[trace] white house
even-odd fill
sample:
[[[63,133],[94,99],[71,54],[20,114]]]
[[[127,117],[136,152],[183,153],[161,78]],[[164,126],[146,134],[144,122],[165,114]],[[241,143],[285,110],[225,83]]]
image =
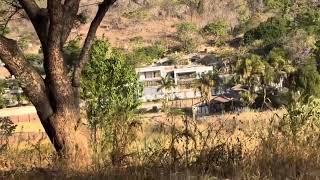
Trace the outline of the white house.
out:
[[[148,66],[150,67],[137,68],[136,71],[138,75],[139,79],[139,81],[143,83],[144,87],[142,98],[143,101],[150,101],[164,98],[164,94],[163,92],[158,90],[161,84],[161,78],[167,76],[167,74],[173,71],[174,67],[175,66]]]
[[[177,68],[173,66],[148,66],[150,67],[138,68],[136,69],[139,79],[144,85],[144,89],[142,97],[142,101],[147,101],[158,100],[164,98],[164,92],[158,89],[161,85],[161,77],[171,76],[174,80],[176,87],[172,91],[171,96],[170,94],[170,99],[187,99],[192,98],[199,97],[202,95],[189,85],[195,82],[195,80],[200,78],[202,73],[208,72],[213,70],[213,66],[185,66]]]

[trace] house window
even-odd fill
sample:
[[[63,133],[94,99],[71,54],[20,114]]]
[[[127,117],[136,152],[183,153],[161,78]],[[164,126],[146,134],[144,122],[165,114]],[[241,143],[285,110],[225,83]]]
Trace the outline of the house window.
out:
[[[185,73],[181,73],[177,74],[178,78],[178,79],[182,80],[187,79],[192,79],[196,78],[196,72],[189,72]]]
[[[155,71],[151,72],[145,72],[145,76],[148,80],[148,77],[150,79],[151,78],[155,78],[160,77],[160,71]]]

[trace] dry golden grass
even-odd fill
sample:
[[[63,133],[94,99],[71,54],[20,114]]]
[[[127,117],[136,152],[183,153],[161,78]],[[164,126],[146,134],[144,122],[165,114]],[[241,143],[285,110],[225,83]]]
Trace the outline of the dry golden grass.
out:
[[[42,125],[39,121],[34,121],[30,122],[22,122],[16,123],[17,127],[16,126],[16,131],[14,132],[21,133],[32,133],[45,132]]]
[[[11,177],[23,179],[46,178],[54,177],[58,179],[63,179],[67,177],[76,179],[80,178],[121,179],[227,179],[315,179],[320,176],[320,158],[317,147],[300,144],[295,144],[276,130],[270,134],[269,130],[273,128],[271,120],[276,113],[281,117],[286,110],[263,112],[246,112],[238,114],[226,114],[202,119],[195,123],[190,119],[188,128],[192,133],[187,146],[184,132],[185,126],[182,118],[169,116],[163,113],[142,115],[141,119],[142,125],[136,132],[137,137],[127,148],[125,157],[121,165],[111,166],[111,148],[100,152],[95,156],[100,161],[92,167],[88,168],[88,174],[77,174],[65,170],[63,164],[56,161],[52,146],[45,140],[30,141],[19,146],[12,145],[8,151],[0,156],[0,168],[3,176],[10,177],[8,174],[15,174]],[[188,159],[186,159],[186,147],[188,147]],[[210,133],[209,139],[204,138]],[[34,123],[31,127],[38,127]],[[176,139],[172,145],[172,138]],[[38,128],[29,128],[30,131]]]

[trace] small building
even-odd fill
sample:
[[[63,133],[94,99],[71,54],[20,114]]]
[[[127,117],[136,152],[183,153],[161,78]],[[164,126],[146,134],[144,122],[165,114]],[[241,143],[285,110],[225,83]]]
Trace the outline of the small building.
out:
[[[248,92],[248,90],[243,86],[239,84],[228,89],[221,94],[214,96],[210,102],[210,112],[219,112],[230,111],[234,111],[240,108],[242,108],[243,104],[243,102],[241,102],[241,92]]]
[[[200,102],[192,106],[192,113],[194,117],[205,116],[209,115],[209,107],[207,103]]]
[[[213,70],[213,66],[182,66],[178,67],[172,66],[148,66],[150,67],[137,68],[136,71],[138,75],[139,79],[144,85],[144,90],[142,96],[142,101],[150,101],[163,99],[165,95],[163,91],[158,89],[161,85],[161,79],[168,76],[172,77],[176,86],[172,90],[172,91],[169,95],[169,99],[187,99],[196,98],[201,96],[201,93],[192,85],[197,82],[195,81],[200,78],[202,73],[208,72]]]
[[[164,98],[164,93],[160,90],[161,91],[158,90],[161,84],[161,78],[167,76],[167,74],[173,71],[174,67],[175,66],[147,66],[149,67],[137,68],[136,71],[137,75],[138,73],[139,81],[144,84],[144,88],[142,96],[142,101],[151,101],[160,99]]]

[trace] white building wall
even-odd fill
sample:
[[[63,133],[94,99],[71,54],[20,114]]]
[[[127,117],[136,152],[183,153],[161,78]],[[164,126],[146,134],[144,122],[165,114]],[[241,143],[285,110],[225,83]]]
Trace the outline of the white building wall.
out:
[[[162,77],[166,77],[168,73],[173,72],[174,76],[175,83],[178,84],[177,74],[182,73],[194,72],[197,74],[196,79],[200,78],[202,73],[208,72],[213,70],[213,66],[203,66],[187,67],[174,69],[174,67],[172,66],[155,66],[157,67],[153,67],[137,68],[136,71],[138,73],[147,72],[151,72],[160,71],[161,77],[160,76],[159,81]],[[180,89],[179,87],[175,87],[177,88],[174,88],[169,98],[172,99],[186,99],[197,98],[201,97],[201,93],[199,91],[195,91],[195,89]],[[165,96],[164,92],[162,90],[158,91],[158,87],[154,86],[154,87],[150,86],[152,87],[144,87],[144,89],[142,97],[142,101],[150,101],[163,99]],[[158,78],[148,79],[142,74],[139,74],[139,80],[143,82],[143,81],[150,80],[158,80],[156,79]]]

